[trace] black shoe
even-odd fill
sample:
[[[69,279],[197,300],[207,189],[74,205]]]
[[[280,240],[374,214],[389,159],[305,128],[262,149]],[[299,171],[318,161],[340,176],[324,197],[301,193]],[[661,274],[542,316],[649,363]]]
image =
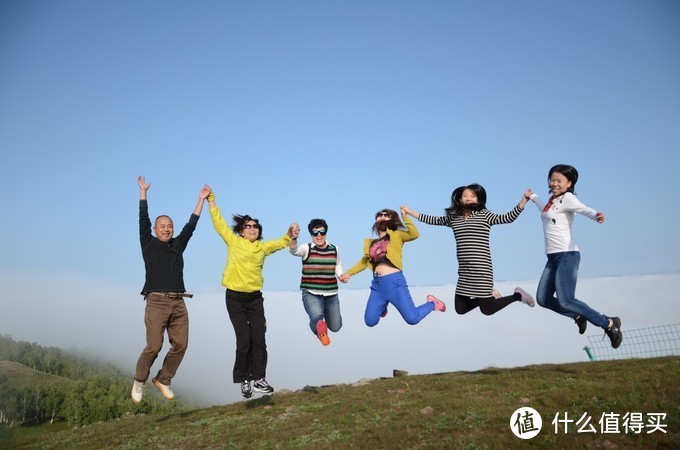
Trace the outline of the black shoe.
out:
[[[261,379],[253,383],[253,391],[257,393],[261,393],[265,394],[272,393],[274,392],[274,388],[270,386],[264,378]]]
[[[585,333],[586,331],[587,325],[588,323],[586,319],[581,316],[577,316],[574,320],[578,326],[578,330],[581,335]]]
[[[243,397],[247,399],[251,397],[253,393],[252,392],[250,381],[242,381],[241,384],[241,392]]]
[[[623,337],[621,329],[621,322],[620,318],[616,317],[611,317],[612,324],[605,332],[609,337],[611,341],[611,344],[614,349],[618,348],[622,344]]]

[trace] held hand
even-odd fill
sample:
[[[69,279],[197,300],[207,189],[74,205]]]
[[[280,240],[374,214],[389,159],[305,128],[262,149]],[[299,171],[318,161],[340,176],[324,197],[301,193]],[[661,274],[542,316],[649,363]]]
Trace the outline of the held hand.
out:
[[[420,215],[419,213],[413,210],[408,206],[407,205],[403,205],[399,208],[401,208],[402,215],[409,215],[414,218],[419,219]]]
[[[212,207],[216,206],[215,205],[215,196],[210,185],[207,184],[203,187],[206,188],[209,190],[208,196],[206,198],[209,203],[209,204],[213,205]]]
[[[212,191],[209,185],[205,184],[201,189],[199,195],[199,199],[204,200],[209,196]]]
[[[520,206],[523,208],[530,199],[533,192],[531,189],[527,189],[524,193],[523,196],[520,201]]]
[[[346,283],[349,281],[350,275],[347,273],[342,273],[338,278],[342,283]]]
[[[151,183],[146,183],[145,179],[144,177],[140,175],[137,180],[141,191],[142,191],[146,192],[149,188]]]
[[[292,239],[296,239],[299,235],[300,229],[298,224],[296,223],[292,223],[289,228],[288,232],[288,236]]]
[[[597,212],[596,216],[596,220],[598,223],[602,223],[605,221],[605,217],[603,213],[599,212]]]

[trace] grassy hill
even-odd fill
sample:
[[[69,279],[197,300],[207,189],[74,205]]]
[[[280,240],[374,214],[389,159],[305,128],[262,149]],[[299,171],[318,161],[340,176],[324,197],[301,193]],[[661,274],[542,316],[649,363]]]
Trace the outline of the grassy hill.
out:
[[[0,360],[0,376],[6,375],[14,387],[21,389],[27,386],[36,384],[45,385],[51,384],[65,389],[69,388],[74,384],[73,380],[63,377],[43,373],[16,362]]]
[[[79,449],[125,448],[130,449],[166,448],[171,449],[271,448],[350,449],[454,448],[459,449],[553,448],[627,449],[680,448],[680,357],[657,358],[531,366],[506,369],[490,368],[475,372],[458,372],[379,379],[348,385],[310,387],[294,392],[282,391],[229,405],[167,414],[134,415],[118,420],[65,430],[45,425],[32,430],[8,430],[0,442],[2,448]],[[531,407],[539,412],[544,426],[532,440],[519,439],[510,430],[511,416],[520,407]],[[640,413],[630,424],[642,422],[640,433],[624,432],[624,418],[629,413]],[[649,428],[648,422],[654,413],[667,413],[659,422],[665,432]],[[563,422],[555,432],[553,420],[557,413],[572,420],[565,431]],[[577,432],[581,425],[576,423],[582,416],[587,419],[594,432]],[[603,433],[599,422],[603,414],[618,413],[605,418],[605,430],[618,432]]]

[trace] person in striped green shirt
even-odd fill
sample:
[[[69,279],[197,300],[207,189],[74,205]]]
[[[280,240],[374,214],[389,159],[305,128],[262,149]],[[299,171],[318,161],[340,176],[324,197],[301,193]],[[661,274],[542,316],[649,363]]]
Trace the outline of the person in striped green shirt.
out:
[[[330,345],[328,330],[338,332],[342,326],[342,319],[340,311],[338,292],[338,277],[343,271],[337,246],[329,243],[326,238],[328,226],[325,220],[316,218],[310,221],[308,228],[313,242],[299,245],[295,232],[289,245],[290,253],[302,259],[302,273],[300,285],[303,305],[309,317],[309,326],[313,334],[315,334],[324,346]]]

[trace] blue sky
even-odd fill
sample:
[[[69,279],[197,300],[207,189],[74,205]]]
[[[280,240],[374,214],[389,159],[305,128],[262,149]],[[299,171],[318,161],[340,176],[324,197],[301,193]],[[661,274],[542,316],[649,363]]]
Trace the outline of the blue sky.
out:
[[[120,293],[120,308],[137,308],[144,275],[137,229],[138,174],[152,183],[149,193],[150,215],[169,214],[180,229],[194,207],[201,185],[211,184],[224,214],[248,213],[262,220],[265,240],[279,237],[294,220],[304,227],[315,216],[330,222],[329,240],[340,247],[346,268],[358,260],[376,210],[407,204],[418,212],[442,213],[455,187],[476,182],[486,186],[489,209],[502,213],[514,207],[527,187],[547,196],[547,170],[556,163],[573,164],[581,174],[576,190],[583,202],[607,215],[603,226],[577,217],[574,233],[582,252],[581,277],[620,277],[678,271],[680,213],[676,205],[680,134],[680,4],[674,1],[331,1],[251,2],[199,1],[39,1],[5,0],[0,3],[0,211],[0,267],[4,285],[27,296],[22,305],[36,311],[46,300],[72,306],[71,291],[75,286],[94,286],[89,302],[104,301],[98,285]],[[491,240],[496,280],[537,280],[545,262],[541,223],[531,204],[514,224],[494,227]],[[455,285],[457,268],[453,236],[449,229],[420,225],[421,237],[405,247],[405,276],[412,286]],[[185,255],[187,290],[196,292],[218,290],[226,255],[224,245],[212,228],[206,208]],[[299,281],[300,261],[283,251],[268,258],[264,271],[266,291],[296,291]],[[32,297],[33,284],[48,280],[55,286],[54,298]],[[371,280],[364,272],[343,289],[365,289]],[[12,334],[31,341],[30,325]]]

